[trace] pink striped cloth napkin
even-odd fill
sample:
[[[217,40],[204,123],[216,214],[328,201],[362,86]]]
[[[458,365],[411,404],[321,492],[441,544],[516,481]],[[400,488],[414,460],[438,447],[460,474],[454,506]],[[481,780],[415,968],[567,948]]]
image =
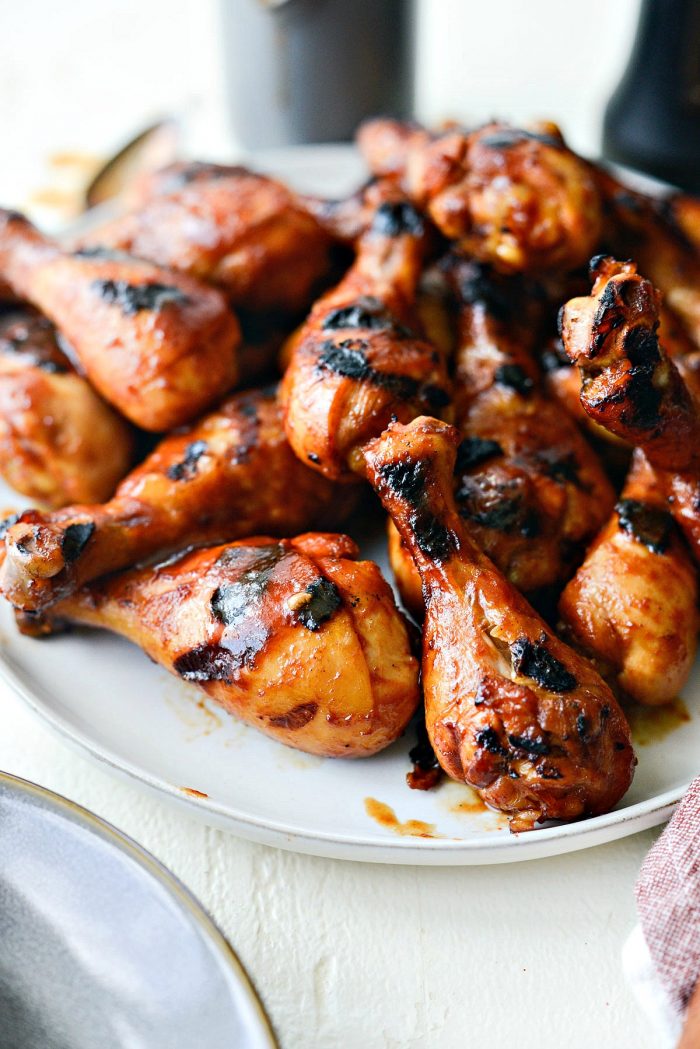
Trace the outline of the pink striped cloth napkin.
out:
[[[640,1004],[657,1028],[664,1045],[674,1046],[680,1036],[687,1007],[700,976],[700,776],[694,780],[665,830],[648,854],[642,866],[636,887],[637,908],[640,922],[625,945],[623,958],[626,974]]]

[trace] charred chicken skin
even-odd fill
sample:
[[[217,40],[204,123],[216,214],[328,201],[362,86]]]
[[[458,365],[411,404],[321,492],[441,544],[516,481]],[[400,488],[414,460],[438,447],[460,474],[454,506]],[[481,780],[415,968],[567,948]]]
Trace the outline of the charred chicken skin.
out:
[[[698,588],[696,570],[668,509],[663,482],[638,450],[614,513],[590,549],[584,563],[564,590],[559,606],[567,636],[593,659],[604,674],[614,679],[622,692],[643,704],[655,705],[670,702],[681,690],[691,670],[697,650],[698,615],[697,610]]]
[[[465,528],[453,498],[453,473],[460,432],[436,420],[420,418],[407,425],[393,424],[365,449],[370,480],[405,541],[421,573],[426,600],[422,672],[428,732],[440,764],[449,775],[478,789],[486,802],[510,815],[512,830],[532,829],[536,822],[551,819],[570,820],[608,811],[629,788],[635,762],[626,720],[612,692],[587,661],[563,644],[475,544]]]
[[[541,392],[534,350],[540,321],[538,304],[530,289],[479,264],[454,259],[448,269],[459,311],[454,391],[458,427],[463,437],[456,456],[455,491],[456,507],[472,540],[488,555],[511,583],[529,593],[562,583],[569,578],[586,545],[604,523],[614,504],[614,493],[602,466],[573,421]],[[406,546],[390,524],[390,551],[392,566],[405,604],[414,613],[422,612],[423,602],[419,575]]]
[[[657,335],[659,294],[650,282],[638,274],[635,263],[599,256],[591,261],[591,275],[594,282],[591,295],[572,299],[563,308],[560,320],[562,338],[568,356],[579,368],[581,375],[581,402],[591,418],[632,445],[642,447],[652,465],[663,470],[694,470],[700,467],[700,419],[687,389],[674,363],[663,352]]]
[[[95,578],[157,557],[161,558],[187,546],[199,546],[260,533],[280,535],[298,532],[315,524],[337,523],[349,506],[355,491],[338,488],[299,462],[288,446],[274,389],[236,394],[191,428],[165,438],[148,458],[120,484],[113,498],[106,505],[76,505],[47,515],[31,510],[4,524],[5,558],[0,571],[0,591],[18,608],[35,611],[45,608]]]
[[[276,310],[295,312],[309,307],[314,287],[329,269],[329,237],[288,188],[272,179],[242,168],[200,163],[177,163],[143,180],[136,210],[82,237],[81,246],[101,246],[121,250],[168,268],[178,270],[221,287],[233,305],[255,311]]]
[[[310,753],[334,757],[365,757],[385,748],[401,734],[418,704],[418,664],[412,652],[406,624],[396,606],[390,589],[374,562],[357,561],[357,547],[347,536],[312,533],[289,540],[260,537],[188,553],[161,566],[130,571],[90,585],[57,605],[51,614],[65,621],[107,628],[139,644],[151,658],[181,678],[194,683],[229,712],[281,742]]]
[[[588,414],[581,401],[581,379],[579,371],[568,357],[560,337],[550,338],[540,357],[545,374],[544,379],[546,391],[559,402],[563,408],[597,439],[621,448],[627,447],[627,443],[594,421]],[[673,358],[677,368],[688,385],[698,387],[700,378],[697,371],[700,364],[700,354],[681,323],[672,311],[661,302],[659,308],[659,325],[657,331],[659,341],[667,355]]]
[[[444,235],[458,242],[460,249],[507,272],[521,271],[538,272],[556,267],[571,269],[588,260],[602,231],[600,196],[594,178],[586,164],[567,149],[558,130],[549,125],[528,131],[495,122],[470,133],[454,129],[432,140],[417,129],[380,118],[366,122],[359,130],[358,144],[373,173],[396,177],[418,206],[425,209]]]
[[[561,324],[564,345],[571,360],[578,364],[582,375],[581,402],[589,415],[627,441],[640,447],[666,487],[670,510],[688,540],[696,560],[700,562],[700,418],[697,407],[699,363],[696,353],[672,360],[667,357],[659,341],[657,331],[659,295],[651,283],[637,274],[635,264],[597,258],[592,263],[594,284],[591,296],[573,299],[562,309]]]
[[[85,374],[98,392],[139,427],[157,432],[170,429],[194,418],[233,385],[237,374],[236,352],[240,336],[238,324],[220,292],[186,276],[125,255],[94,250],[69,254],[41,235],[25,218],[13,212],[0,211],[0,274],[19,296],[36,306],[68,339]]]
[[[450,404],[444,358],[420,333],[416,309],[416,294],[425,254],[425,230],[423,221],[411,205],[399,200],[380,204],[369,229],[360,239],[356,261],[339,285],[320,299],[299,332],[294,336],[291,360],[282,384],[287,438],[299,458],[333,480],[351,480],[365,468],[360,449],[365,442],[381,433],[392,417],[407,421],[424,411],[439,412]]]
[[[52,509],[74,502],[100,501],[109,498],[131,465],[133,452],[133,436],[129,425],[100,399],[86,380],[78,375],[56,341],[56,333],[49,321],[24,309],[0,318],[0,473],[15,490]]]

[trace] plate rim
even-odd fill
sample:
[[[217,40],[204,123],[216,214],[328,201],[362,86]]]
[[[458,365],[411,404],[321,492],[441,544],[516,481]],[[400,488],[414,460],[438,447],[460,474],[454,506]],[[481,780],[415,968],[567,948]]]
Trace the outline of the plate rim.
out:
[[[255,1034],[267,1049],[280,1049],[274,1030],[252,981],[233,948],[199,900],[175,874],[142,845],[110,822],[73,800],[31,780],[0,770],[0,786],[6,786],[34,802],[42,803],[61,816],[106,841],[163,888],[176,903],[179,909],[199,932],[210,949],[229,987],[241,992],[257,1023]]]
[[[0,642],[0,680],[4,680],[32,712],[56,734],[115,774],[134,780],[198,817],[249,840],[266,843],[289,850],[331,858],[354,859],[358,861],[440,866],[445,865],[482,865],[542,858],[562,852],[576,851],[648,829],[667,821],[689,785],[690,781],[627,807],[571,823],[541,828],[497,839],[487,837],[466,844],[463,839],[395,837],[380,841],[353,833],[311,831],[304,827],[250,815],[208,798],[191,797],[165,779],[121,757],[95,741],[41,700],[42,685],[35,689],[25,680],[25,673],[14,667],[8,658],[7,641]],[[565,841],[568,847],[560,849],[559,844]]]

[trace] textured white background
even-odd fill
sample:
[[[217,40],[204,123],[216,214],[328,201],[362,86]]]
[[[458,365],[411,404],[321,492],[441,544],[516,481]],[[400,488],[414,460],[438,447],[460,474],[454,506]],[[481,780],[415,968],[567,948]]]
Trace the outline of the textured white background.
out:
[[[0,687],[0,766],[76,799],[136,838],[183,879],[215,917],[253,976],[285,1049],[456,1049],[463,1046],[585,1049],[652,1048],[656,1043],[622,982],[619,950],[634,921],[632,888],[638,867],[655,834],[647,833],[583,853],[532,863],[477,869],[392,868],[310,858],[252,845],[199,825],[130,784],[113,779],[49,735],[10,693]],[[3,130],[0,200],[17,205],[47,181],[46,158],[58,148],[105,152],[154,115],[185,106],[190,114],[190,145],[196,152],[225,155],[228,148],[221,71],[217,5],[209,0],[95,0],[56,4],[48,0],[0,0],[0,125]],[[575,146],[596,151],[602,103],[621,72],[638,0],[590,0],[586,5],[550,0],[492,0],[486,5],[457,0],[419,0],[419,112],[430,119],[551,116],[562,121]]]

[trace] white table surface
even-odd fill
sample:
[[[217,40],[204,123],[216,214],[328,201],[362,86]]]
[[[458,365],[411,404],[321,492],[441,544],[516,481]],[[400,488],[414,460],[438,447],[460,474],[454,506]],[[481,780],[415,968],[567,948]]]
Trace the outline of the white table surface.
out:
[[[254,981],[284,1049],[460,1049],[464,1047],[542,1049],[557,1045],[572,1049],[650,1049],[657,1045],[622,978],[620,948],[635,920],[632,889],[640,863],[657,832],[647,832],[583,852],[545,860],[479,868],[425,868],[351,863],[294,854],[243,841],[198,823],[154,795],[107,772],[54,736],[5,685],[0,684],[0,768],[42,784],[90,808],[153,852],[194,892],[228,937]]]

